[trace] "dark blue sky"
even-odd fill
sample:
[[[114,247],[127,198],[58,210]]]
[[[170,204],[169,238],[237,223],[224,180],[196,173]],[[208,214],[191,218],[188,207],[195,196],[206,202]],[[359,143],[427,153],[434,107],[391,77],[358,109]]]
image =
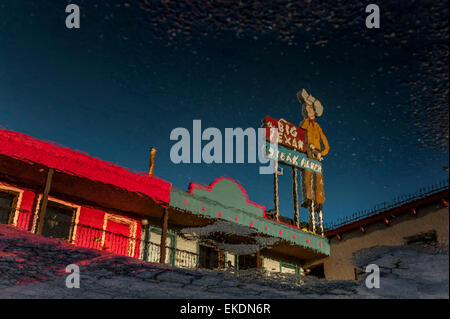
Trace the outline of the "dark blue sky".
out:
[[[154,29],[155,18],[137,6],[136,1],[129,1],[130,6],[124,7],[124,1],[79,2],[82,11],[81,30],[71,30],[64,28],[66,1],[5,1],[0,3],[0,126],[87,152],[93,156],[139,171],[146,171],[148,166],[148,148],[153,145],[158,149],[155,173],[184,190],[191,181],[208,184],[217,177],[225,175],[240,181],[252,200],[272,208],[272,175],[258,175],[258,164],[172,164],[169,157],[171,130],[177,127],[192,129],[192,120],[201,118],[203,127],[216,127],[224,131],[225,127],[259,127],[261,119],[266,115],[298,123],[303,119],[295,93],[303,87],[320,100],[325,107],[324,115],[318,120],[332,147],[324,162],[326,201],[323,213],[326,222],[400,195],[416,191],[419,187],[448,178],[448,150],[421,143],[420,116],[412,105],[417,86],[406,85],[420,75],[421,60],[416,51],[423,45],[417,42],[389,46],[385,39],[391,39],[392,30],[383,29],[367,31],[361,22],[352,26],[352,32],[315,29],[310,32],[300,29],[295,32],[295,42],[289,43],[269,33],[259,35],[256,27],[244,36],[224,27],[211,35],[192,32],[188,40],[179,35],[177,39],[170,39],[164,29]],[[285,169],[285,175],[280,178],[280,208],[283,215],[292,217],[290,169]],[[365,18],[363,8],[355,14],[355,22]],[[327,38],[325,43],[315,41],[318,36]],[[448,82],[443,96],[448,100]],[[306,219],[306,211],[302,210],[301,219]],[[422,112],[431,106],[424,105]],[[422,37],[417,30],[417,39]]]

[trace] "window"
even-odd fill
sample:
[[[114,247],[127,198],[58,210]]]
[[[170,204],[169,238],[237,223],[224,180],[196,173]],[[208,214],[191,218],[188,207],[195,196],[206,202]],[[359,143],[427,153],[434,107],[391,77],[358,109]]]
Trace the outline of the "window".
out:
[[[256,255],[239,255],[239,262],[238,260],[239,268],[240,270],[244,270],[252,268],[257,268],[257,259]]]
[[[0,224],[10,224],[12,221],[14,208],[17,196],[11,193],[5,192],[0,192]]]
[[[75,209],[71,207],[66,206],[56,203],[52,202],[48,202],[42,230],[42,235],[48,237],[58,238],[70,241],[71,240],[74,223],[75,213]]]

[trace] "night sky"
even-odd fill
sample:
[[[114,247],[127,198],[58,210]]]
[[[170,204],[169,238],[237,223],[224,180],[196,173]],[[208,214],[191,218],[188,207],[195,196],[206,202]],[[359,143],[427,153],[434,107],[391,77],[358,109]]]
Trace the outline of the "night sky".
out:
[[[381,28],[368,30],[365,26],[365,3],[342,1],[323,2],[255,1],[174,1],[70,1],[79,5],[82,13],[80,29],[67,29],[65,25],[67,1],[32,1],[0,0],[0,126],[45,140],[49,140],[137,171],[147,171],[150,145],[157,148],[155,174],[182,189],[187,189],[189,182],[208,184],[221,175],[239,180],[252,200],[271,209],[273,205],[272,175],[258,175],[259,164],[172,164],[168,153],[174,142],[169,140],[170,130],[182,126],[192,132],[192,120],[201,119],[203,127],[232,128],[258,127],[265,115],[299,124],[303,119],[295,93],[304,88],[324,104],[324,114],[318,120],[332,148],[323,163],[326,197],[324,212],[325,223],[431,184],[448,178],[448,2],[428,1],[381,1]],[[285,174],[280,177],[280,213],[289,217],[293,215],[290,168],[285,168]],[[301,219],[306,220],[307,210],[301,209]]]

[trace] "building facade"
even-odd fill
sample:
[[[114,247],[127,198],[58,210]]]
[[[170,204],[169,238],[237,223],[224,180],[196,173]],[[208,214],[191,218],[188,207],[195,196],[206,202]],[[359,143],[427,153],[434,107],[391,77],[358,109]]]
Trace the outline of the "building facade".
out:
[[[405,246],[418,244],[431,246],[448,251],[449,241],[449,211],[448,204],[449,192],[448,180],[418,192],[404,197],[396,203],[391,204],[368,216],[357,217],[353,220],[349,220],[327,231],[326,235],[330,241],[331,254],[324,258],[302,265],[307,269],[330,280],[359,280],[365,275],[365,270],[357,268],[352,262],[352,258],[358,251],[378,246]]]
[[[186,191],[177,188],[161,178],[143,173],[135,172],[49,142],[40,141],[29,136],[7,130],[0,130],[0,223],[9,224],[24,230],[45,236],[59,238],[77,246],[98,249],[151,262],[161,262],[175,267],[220,269],[231,268],[238,269],[263,268],[269,272],[285,272],[301,274],[303,265],[328,256],[331,252],[328,239],[281,221],[272,219],[266,212],[265,207],[251,201],[245,189],[233,179],[221,177],[206,186],[192,183]]]

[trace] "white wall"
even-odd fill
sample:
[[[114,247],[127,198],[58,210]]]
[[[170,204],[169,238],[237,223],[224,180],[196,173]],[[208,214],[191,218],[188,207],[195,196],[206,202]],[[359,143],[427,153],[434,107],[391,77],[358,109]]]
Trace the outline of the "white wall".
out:
[[[267,271],[272,272],[279,272],[280,270],[280,262],[270,258],[264,257],[264,267]]]
[[[176,246],[177,250],[175,258],[175,266],[180,267],[192,268],[196,266],[197,260],[197,240],[189,240],[177,235]],[[186,253],[190,252],[193,254]]]
[[[160,255],[160,251],[159,247],[152,246],[150,247],[149,256],[149,261],[152,262],[159,262]],[[150,242],[155,244],[160,245],[161,241],[161,235],[157,233],[154,232],[150,232]],[[170,237],[166,237],[166,256],[165,261],[166,263],[170,263],[170,251],[169,247],[171,246],[171,239]]]
[[[193,253],[197,253],[197,241],[195,240],[188,240],[180,236],[177,236],[177,249],[188,251]]]
[[[236,256],[233,254],[228,252],[227,255],[227,264],[229,260],[230,261],[231,261],[232,266],[235,267],[236,265]],[[227,267],[227,265],[224,266]]]

